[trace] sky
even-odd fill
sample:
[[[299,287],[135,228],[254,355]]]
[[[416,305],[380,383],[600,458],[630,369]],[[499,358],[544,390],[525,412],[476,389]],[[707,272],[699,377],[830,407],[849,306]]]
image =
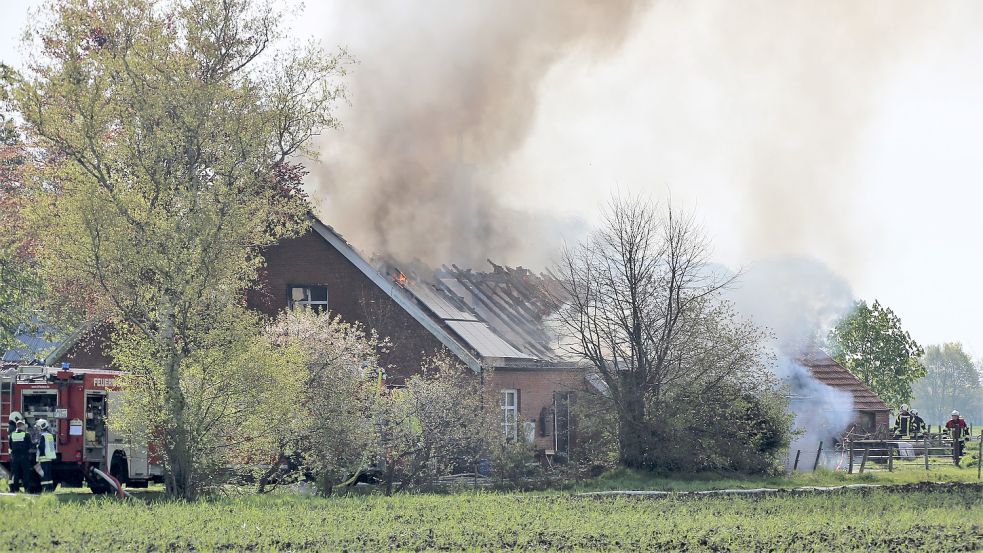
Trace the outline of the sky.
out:
[[[314,36],[330,48],[343,44],[359,62],[351,68],[351,104],[338,112],[344,128],[321,138],[322,158],[307,183],[322,203],[321,213],[356,245],[371,250],[387,230],[360,228],[357,213],[372,201],[362,190],[392,192],[370,181],[347,190],[336,183],[377,177],[351,155],[386,136],[397,136],[413,108],[439,106],[461,90],[485,89],[512,96],[523,111],[501,126],[510,131],[505,143],[487,140],[488,122],[478,119],[473,128],[451,128],[465,145],[454,155],[465,160],[475,193],[486,193],[494,204],[545,222],[543,228],[515,230],[517,246],[501,253],[507,263],[534,266],[543,262],[531,242],[557,243],[598,222],[599,206],[614,193],[643,194],[690,209],[714,242],[714,259],[733,268],[748,268],[784,255],[815,259],[848,283],[856,297],[891,306],[920,344],[962,341],[974,356],[983,356],[983,159],[983,4],[971,1],[925,2],[668,1],[608,3],[631,13],[585,15],[612,24],[599,30],[560,4],[538,3],[539,11],[508,2],[454,3],[372,0],[365,2],[315,1],[291,20],[296,36]],[[35,1],[2,0],[0,59],[18,67],[17,37]],[[505,86],[490,80],[503,75],[500,62],[522,67]],[[448,121],[470,126],[472,119],[447,116]],[[459,185],[436,179],[434,187]]]

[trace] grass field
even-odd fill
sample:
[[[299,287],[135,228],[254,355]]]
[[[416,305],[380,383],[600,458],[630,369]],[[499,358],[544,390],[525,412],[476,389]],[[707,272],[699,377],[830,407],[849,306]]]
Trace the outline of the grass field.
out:
[[[15,551],[263,551],[488,550],[511,549],[562,550],[862,550],[898,551],[907,550],[962,551],[983,549],[983,486],[976,484],[903,484],[898,487],[801,495],[785,493],[756,496],[637,498],[581,498],[567,492],[511,493],[463,493],[443,495],[363,496],[324,499],[291,495],[228,497],[191,504],[159,500],[159,493],[143,493],[143,499],[126,503],[82,493],[66,493],[36,497],[0,497],[0,513],[8,523],[0,531],[0,548]],[[905,481],[901,475],[854,477],[820,473],[785,479],[793,485]],[[763,486],[766,481],[698,478],[675,484],[690,489]],[[631,478],[641,481],[643,477],[619,472],[596,482],[595,489]],[[975,471],[953,471],[948,480],[975,480]]]

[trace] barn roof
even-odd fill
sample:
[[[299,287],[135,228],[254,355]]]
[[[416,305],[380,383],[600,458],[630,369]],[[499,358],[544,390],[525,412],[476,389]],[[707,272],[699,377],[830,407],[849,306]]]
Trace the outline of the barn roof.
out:
[[[817,380],[832,387],[849,392],[853,396],[854,408],[859,411],[889,411],[890,407],[848,370],[838,363],[830,356],[816,347],[810,347],[798,356],[799,362],[806,367]]]
[[[553,298],[559,283],[550,276],[533,272],[521,267],[514,268],[495,264],[489,260],[492,270],[485,272],[445,265],[435,270],[418,263],[402,264],[388,258],[377,258],[373,262],[387,278],[398,285],[433,318],[449,329],[488,364],[500,368],[520,367],[527,368],[571,368],[577,365],[563,359],[559,352],[558,335],[550,330],[549,318],[557,311]]]

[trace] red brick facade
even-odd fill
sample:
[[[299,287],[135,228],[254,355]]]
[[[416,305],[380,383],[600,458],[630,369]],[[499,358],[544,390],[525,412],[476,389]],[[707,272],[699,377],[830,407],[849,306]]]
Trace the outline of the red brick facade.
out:
[[[485,383],[486,389],[499,391],[506,390],[518,390],[518,418],[520,422],[531,421],[535,426],[535,444],[539,450],[553,450],[555,444],[552,420],[553,412],[554,392],[578,392],[584,389],[585,382],[583,372],[576,370],[513,370],[499,369],[494,371]]]
[[[269,316],[273,316],[288,306],[288,288],[293,285],[322,285],[328,288],[328,309],[346,321],[363,323],[368,329],[375,329],[380,336],[391,338],[392,348],[381,360],[386,365],[393,365],[389,376],[397,381],[418,369],[423,361],[443,349],[441,343],[350,261],[312,229],[301,237],[285,240],[265,252],[266,266],[261,272],[256,286],[247,294],[247,305]]]
[[[383,356],[382,362],[389,367],[389,382],[397,384],[406,377],[418,371],[421,364],[438,352],[446,350],[440,340],[418,320],[394,300],[390,293],[403,293],[403,290],[384,290],[347,256],[313,228],[303,236],[283,241],[265,251],[266,265],[260,272],[257,284],[247,294],[246,300],[249,307],[271,317],[288,307],[289,288],[293,286],[326,286],[328,309],[347,321],[361,323],[392,341],[390,351]],[[493,370],[485,383],[486,389],[497,394],[502,390],[516,390],[519,397],[518,414],[520,429],[523,421],[535,424],[535,443],[540,450],[554,450],[553,415],[554,393],[584,390],[584,372],[574,369],[554,369],[531,366]],[[110,366],[111,359],[103,353],[110,332],[104,328],[98,328],[66,352],[60,359],[80,368],[98,368]],[[448,326],[435,319],[432,323],[445,332],[450,332]],[[398,284],[385,282],[394,287]]]

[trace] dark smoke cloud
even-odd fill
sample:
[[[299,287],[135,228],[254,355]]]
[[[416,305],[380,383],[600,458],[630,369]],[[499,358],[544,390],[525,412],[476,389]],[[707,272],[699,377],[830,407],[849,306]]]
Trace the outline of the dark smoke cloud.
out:
[[[322,148],[322,162],[313,168],[322,214],[361,249],[405,258],[416,257],[432,263],[452,261],[474,265],[491,255],[506,262],[529,260],[545,264],[545,257],[559,246],[562,233],[575,236],[583,232],[584,223],[551,214],[549,205],[528,209],[509,205],[508,190],[535,184],[495,182],[488,176],[525,142],[538,109],[538,84],[556,62],[573,53],[596,59],[614,51],[628,34],[644,5],[644,0],[577,0],[407,3],[393,0],[361,3],[339,16],[345,23],[340,39],[360,62],[353,70],[350,110],[342,116],[346,128],[328,137]]]

